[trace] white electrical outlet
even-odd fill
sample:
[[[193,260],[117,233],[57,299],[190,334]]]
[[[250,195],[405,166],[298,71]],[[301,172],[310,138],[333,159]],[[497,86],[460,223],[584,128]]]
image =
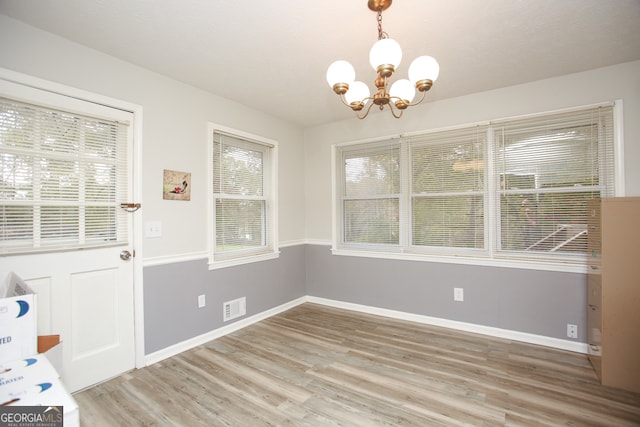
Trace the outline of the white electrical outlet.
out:
[[[572,338],[578,338],[578,336],[577,329],[578,331],[577,325],[571,324],[567,324],[567,337]]]
[[[203,294],[198,296],[198,308],[202,308],[206,306],[205,295]]]
[[[464,301],[464,293],[463,288],[454,288],[454,301]]]

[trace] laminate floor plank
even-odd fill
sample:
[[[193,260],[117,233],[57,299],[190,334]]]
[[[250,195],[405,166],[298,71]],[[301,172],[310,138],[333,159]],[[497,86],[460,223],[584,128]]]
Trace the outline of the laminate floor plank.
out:
[[[640,394],[601,386],[585,355],[529,344],[307,303],[142,369],[136,370],[75,394],[80,410],[81,425],[86,427],[137,426],[211,426],[256,427],[260,426],[347,427],[394,426],[438,427],[461,426],[501,427],[530,426],[627,427],[640,426]]]

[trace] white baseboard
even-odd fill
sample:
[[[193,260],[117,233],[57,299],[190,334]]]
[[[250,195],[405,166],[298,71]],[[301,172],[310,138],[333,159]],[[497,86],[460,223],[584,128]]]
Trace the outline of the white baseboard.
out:
[[[433,317],[374,307],[321,298],[311,296],[307,296],[306,301],[328,306],[382,316],[424,324],[448,328],[468,332],[533,344],[580,353],[587,354],[589,346],[585,343],[576,342],[533,334],[474,324]]]
[[[451,320],[374,307],[310,296],[305,296],[225,326],[150,354],[145,356],[145,365],[150,365],[231,333],[307,302],[343,309],[430,325],[506,339],[586,354],[588,350],[587,344],[521,332]]]
[[[165,359],[204,344],[210,341],[234,332],[272,316],[288,310],[307,301],[307,297],[302,297],[289,302],[233,323],[227,326],[224,326],[201,335],[163,349],[145,356],[145,362],[147,366],[161,361]]]

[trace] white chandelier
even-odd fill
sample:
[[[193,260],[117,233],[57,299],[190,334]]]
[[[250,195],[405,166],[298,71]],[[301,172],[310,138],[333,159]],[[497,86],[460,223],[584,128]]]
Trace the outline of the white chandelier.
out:
[[[378,31],[378,40],[370,50],[369,58],[372,66],[377,73],[375,81],[376,92],[371,96],[369,88],[366,84],[360,81],[355,81],[355,70],[349,62],[342,60],[335,61],[329,66],[326,76],[328,84],[341,99],[344,104],[351,108],[359,119],[364,119],[369,113],[374,104],[382,111],[387,104],[394,118],[400,118],[407,107],[417,105],[424,100],[426,93],[438,77],[439,73],[439,66],[436,60],[430,56],[420,56],[413,61],[408,70],[408,79],[399,79],[388,88],[388,81],[400,63],[402,56],[402,51],[398,43],[389,37],[382,29],[382,11],[386,10],[391,4],[393,0],[368,0],[368,8],[377,13]],[[415,89],[422,93],[422,97],[416,102],[412,102],[415,96]]]

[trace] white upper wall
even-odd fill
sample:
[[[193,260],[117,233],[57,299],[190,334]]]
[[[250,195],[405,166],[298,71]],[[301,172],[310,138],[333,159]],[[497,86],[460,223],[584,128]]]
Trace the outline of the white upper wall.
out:
[[[279,141],[279,239],[281,244],[304,241],[304,200],[300,195],[304,193],[303,134],[301,130],[268,115],[106,55],[0,15],[0,67],[75,88],[142,106],[143,112],[142,213],[144,221],[162,221],[162,238],[144,239],[144,259],[206,255],[207,247],[207,123],[211,122]],[[192,172],[191,201],[167,201],[162,198],[163,169]]]
[[[393,119],[388,111],[372,113],[368,118],[360,121],[354,117],[352,112],[341,104],[337,98],[335,107],[344,109],[345,120],[305,130],[306,217],[307,221],[306,238],[311,242],[329,243],[331,239],[331,178],[331,146],[339,142],[354,141],[418,131],[442,128],[504,118],[550,111],[622,99],[624,108],[624,160],[626,196],[640,196],[640,94],[640,61],[559,77],[430,103],[407,109],[401,119]],[[446,79],[446,70],[442,70],[439,80]],[[432,90],[437,91],[437,81]]]

